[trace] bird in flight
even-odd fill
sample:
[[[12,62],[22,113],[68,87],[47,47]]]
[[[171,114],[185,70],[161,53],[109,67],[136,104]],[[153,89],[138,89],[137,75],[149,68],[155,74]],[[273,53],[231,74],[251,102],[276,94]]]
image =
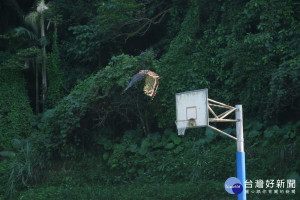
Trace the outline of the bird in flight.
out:
[[[160,78],[156,73],[149,70],[140,70],[139,73],[135,74],[132,78],[130,82],[124,91],[125,92],[134,84],[139,81],[145,77],[146,77],[145,81],[145,85],[143,90],[146,95],[151,97],[153,99],[155,95],[158,88]]]

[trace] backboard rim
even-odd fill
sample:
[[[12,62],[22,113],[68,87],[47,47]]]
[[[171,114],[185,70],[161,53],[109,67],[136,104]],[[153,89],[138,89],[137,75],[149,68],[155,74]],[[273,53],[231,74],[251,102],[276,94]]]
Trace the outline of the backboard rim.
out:
[[[204,89],[200,89],[196,90],[188,91],[183,92],[175,93],[175,95],[179,95],[187,93],[191,93],[195,92],[206,91],[207,95],[208,93],[208,89],[206,88]],[[207,96],[208,98],[208,95]]]

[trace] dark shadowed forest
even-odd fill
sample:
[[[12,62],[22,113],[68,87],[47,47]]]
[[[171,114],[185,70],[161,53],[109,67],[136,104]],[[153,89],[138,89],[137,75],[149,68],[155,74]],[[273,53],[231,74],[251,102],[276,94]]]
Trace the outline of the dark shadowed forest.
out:
[[[239,104],[243,105],[247,181],[253,181],[253,187],[247,195],[247,199],[299,199],[300,161],[300,2],[294,0],[42,0],[0,0],[0,199],[42,200],[46,199],[85,200],[107,199],[112,200],[194,200],[198,199],[225,200],[237,199],[236,195],[228,194],[223,187],[227,178],[236,176],[236,142],[208,128],[188,129],[184,136],[177,136],[175,93],[208,88],[208,97],[233,106]],[[160,76],[157,93],[152,99],[143,93],[143,80],[124,92],[132,77],[141,70],[151,70]],[[232,136],[236,134],[235,123],[211,123]],[[274,179],[272,193],[265,183]],[[258,186],[259,179],[264,182],[264,189]],[[284,180],[284,185],[278,186],[278,180]],[[228,117],[234,118],[234,113]]]

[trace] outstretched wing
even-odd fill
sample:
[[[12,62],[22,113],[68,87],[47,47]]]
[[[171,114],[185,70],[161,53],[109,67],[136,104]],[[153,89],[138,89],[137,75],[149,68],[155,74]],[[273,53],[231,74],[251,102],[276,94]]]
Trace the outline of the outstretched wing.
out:
[[[155,73],[151,71],[148,71],[147,74],[145,82],[144,91],[145,94],[149,96],[153,99],[156,94],[156,92],[158,88],[159,83],[159,79],[160,77]]]
[[[149,70],[141,70],[141,71],[133,76],[130,82],[124,91],[124,92],[131,87],[132,87],[133,84],[139,81],[144,78],[147,74]]]

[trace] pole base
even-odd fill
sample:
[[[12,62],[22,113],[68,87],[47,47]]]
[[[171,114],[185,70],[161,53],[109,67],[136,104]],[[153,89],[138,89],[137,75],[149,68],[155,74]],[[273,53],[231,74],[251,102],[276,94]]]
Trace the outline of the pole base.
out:
[[[237,178],[241,181],[243,188],[243,189],[242,193],[238,194],[238,200],[246,200],[246,185],[245,187],[246,176],[245,159],[245,152],[236,152],[236,158],[237,174]]]

